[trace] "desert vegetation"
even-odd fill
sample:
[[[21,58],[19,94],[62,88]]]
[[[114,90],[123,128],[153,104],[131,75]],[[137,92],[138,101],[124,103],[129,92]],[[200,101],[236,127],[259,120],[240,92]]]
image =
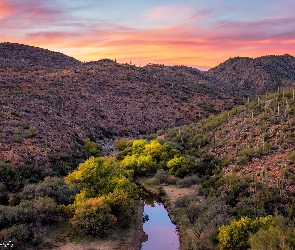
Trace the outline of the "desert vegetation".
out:
[[[144,193],[141,186],[160,197],[168,209],[171,217],[180,230],[181,249],[295,249],[294,236],[295,210],[294,200],[295,190],[295,127],[294,59],[290,55],[253,58],[232,58],[207,72],[182,66],[147,65],[141,68],[131,64],[122,64],[106,59],[94,62],[83,63],[59,53],[23,45],[5,43],[0,46],[0,241],[17,249],[54,248],[54,244],[43,237],[51,230],[62,228],[66,231],[56,236],[73,240],[77,234],[86,239],[107,239],[113,235],[120,235],[116,248],[127,249],[133,244],[129,229],[141,222],[138,213]],[[125,232],[129,232],[128,244],[123,247]]]

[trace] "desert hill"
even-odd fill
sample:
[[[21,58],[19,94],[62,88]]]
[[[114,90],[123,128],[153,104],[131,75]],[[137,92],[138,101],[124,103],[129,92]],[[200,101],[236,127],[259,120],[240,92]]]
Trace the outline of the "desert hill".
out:
[[[14,164],[28,160],[36,164],[53,154],[68,154],[76,143],[88,137],[101,144],[106,148],[110,148],[110,143],[114,138],[124,136],[133,137],[154,132],[160,129],[194,122],[209,115],[234,106],[239,100],[207,85],[206,78],[202,72],[196,69],[181,66],[169,67],[162,65],[149,65],[142,67],[126,64],[120,64],[107,59],[83,64],[62,54],[23,45],[11,44],[1,44],[0,60],[8,63],[0,67],[0,98],[1,108],[0,119],[1,125],[0,138],[0,161],[10,161]]]
[[[82,65],[81,62],[71,57],[65,55],[61,53],[55,52],[49,50],[31,46],[21,44],[11,43],[0,43],[0,68],[6,68],[25,69],[29,70],[44,69],[63,69],[67,68],[78,67]]]
[[[294,90],[274,93],[264,96],[242,106],[237,107],[228,112],[224,112],[218,115],[212,116],[197,123],[192,124],[169,129],[165,135],[165,140],[174,142],[180,146],[187,154],[201,159],[209,156],[219,162],[219,165],[224,175],[231,174],[235,174],[242,178],[248,177],[261,183],[266,183],[269,187],[278,188],[283,181],[284,191],[291,192],[295,190],[295,174],[294,159],[295,153],[292,153],[295,149],[294,145],[295,141],[294,137],[295,111],[295,95]]]
[[[110,149],[115,138],[124,136],[133,137],[156,132],[158,130],[195,122],[208,116],[231,108],[246,101],[245,95],[253,97],[276,89],[279,84],[282,88],[292,86],[295,67],[294,58],[288,55],[280,56],[268,56],[255,59],[245,58],[238,58],[230,59],[222,64],[206,72],[193,68],[182,66],[169,66],[150,64],[140,68],[130,64],[121,64],[108,59],[84,63],[60,53],[21,44],[0,43],[0,121],[1,125],[0,136],[0,161],[7,161],[15,164],[26,161],[39,165],[53,155],[67,155],[73,153],[73,149],[87,137],[99,143],[106,149]]]
[[[207,73],[208,77],[212,77],[211,84],[233,93],[243,94],[253,98],[267,93],[277,91],[279,86],[282,89],[289,89],[290,87],[295,85],[295,58],[287,54],[280,56],[264,56],[256,58],[240,57],[231,58],[217,66],[211,69]]]

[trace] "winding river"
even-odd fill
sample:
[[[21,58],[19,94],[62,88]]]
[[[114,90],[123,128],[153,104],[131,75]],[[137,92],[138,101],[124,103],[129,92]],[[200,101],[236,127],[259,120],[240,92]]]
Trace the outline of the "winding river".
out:
[[[180,245],[178,232],[176,227],[171,221],[167,211],[164,206],[159,200],[154,198],[145,200],[144,212],[144,216],[146,220],[143,225],[143,229],[148,236],[148,240],[142,243],[141,250],[178,250]]]

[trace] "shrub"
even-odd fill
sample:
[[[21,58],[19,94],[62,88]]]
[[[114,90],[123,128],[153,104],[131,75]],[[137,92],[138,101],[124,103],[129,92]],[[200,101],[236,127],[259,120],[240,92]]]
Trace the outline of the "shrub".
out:
[[[289,160],[294,164],[295,164],[295,151],[292,151],[289,156]]]
[[[16,225],[15,225],[9,228],[8,229],[8,238],[13,241],[21,242],[25,243],[30,242],[33,238],[34,234],[32,229],[32,225],[20,224]]]
[[[201,211],[201,210],[197,203],[193,201],[192,200],[189,204],[187,211],[188,217],[191,223],[194,223],[197,217],[200,215]]]
[[[94,236],[99,236],[106,235],[108,230],[114,221],[115,219],[110,215],[111,210],[109,205],[105,203],[103,198],[101,197],[99,198],[92,198],[83,203],[82,202],[76,210],[75,209],[75,213],[71,221],[72,225],[85,232]]]
[[[155,175],[155,177],[158,181],[159,179],[159,183],[167,183],[170,176],[168,172],[162,169],[159,169]]]
[[[288,250],[295,249],[295,228],[293,223],[282,216],[279,216],[274,219],[274,225],[273,225],[266,229],[260,229],[257,233],[250,235],[249,242],[252,250],[276,249],[283,249]]]
[[[191,170],[190,162],[188,160],[185,156],[179,156],[181,157],[176,157],[172,159],[167,162],[167,166],[169,170],[170,173],[175,176],[179,177],[183,177],[188,174]]]
[[[29,137],[36,137],[38,134],[38,129],[34,126],[30,126],[29,129],[28,133]]]
[[[16,128],[13,132],[13,142],[21,143],[23,140],[23,139],[21,135],[19,130],[17,129]]]
[[[178,184],[176,185],[182,188],[187,187],[191,187],[191,186],[199,183],[200,181],[199,177],[197,176],[189,176],[182,179],[179,179],[176,184]]]
[[[101,155],[102,149],[97,143],[92,141],[88,138],[87,137],[84,141],[84,145],[83,146],[84,150],[86,150],[89,154],[91,156],[97,157]]]
[[[59,215],[59,211],[56,203],[52,198],[48,197],[42,197],[33,201],[33,207],[38,214],[38,220],[42,222],[52,221],[56,220],[58,215]]]
[[[219,241],[219,246],[221,250],[226,249],[246,249],[250,246],[248,241],[251,234],[255,234],[257,232],[261,229],[267,229],[272,225],[273,221],[271,216],[268,216],[263,218],[263,217],[253,220],[247,217],[243,217],[239,220],[233,220],[230,225],[226,226],[222,225],[219,229],[219,233],[218,237]]]
[[[46,177],[43,182],[41,182],[37,184],[29,184],[24,187],[23,190],[22,194],[25,198],[30,199],[36,198],[37,199],[41,197],[49,197],[54,199],[57,204],[61,204],[68,205],[70,201],[70,197],[77,194],[78,190],[77,188],[71,188],[66,184],[62,178],[54,177]]]

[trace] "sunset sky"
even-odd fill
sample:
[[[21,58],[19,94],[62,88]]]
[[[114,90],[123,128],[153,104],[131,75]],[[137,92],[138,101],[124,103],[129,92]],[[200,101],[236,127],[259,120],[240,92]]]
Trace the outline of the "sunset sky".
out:
[[[0,42],[13,42],[36,46],[64,53],[82,61],[91,61],[106,58],[115,59],[121,63],[132,63],[138,66],[150,63],[157,63],[169,65],[182,65],[191,66],[205,70],[217,65],[230,57],[241,56],[257,57],[264,55],[278,55],[287,53],[295,56],[295,0],[181,0],[144,1],[136,0],[37,0],[0,0]]]

